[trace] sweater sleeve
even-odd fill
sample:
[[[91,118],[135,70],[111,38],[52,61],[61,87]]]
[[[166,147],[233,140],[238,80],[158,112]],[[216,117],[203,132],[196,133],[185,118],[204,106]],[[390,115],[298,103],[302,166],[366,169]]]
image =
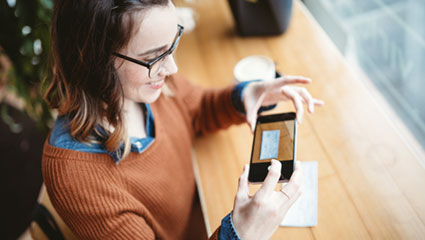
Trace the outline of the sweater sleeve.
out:
[[[233,124],[238,124],[246,122],[245,116],[237,110],[232,102],[232,94],[234,87],[234,85],[222,88],[206,89],[191,83],[183,77],[175,74],[171,77],[170,86],[173,92],[184,104],[190,119],[192,127],[195,133],[202,135],[226,128]]]
[[[96,166],[82,162],[85,168],[77,167],[74,165],[59,163],[61,161],[52,161],[46,160],[47,164],[43,168],[43,174],[47,190],[52,203],[58,213],[74,233],[80,239],[155,239],[155,234],[145,215],[144,206],[139,202],[134,201],[131,196],[122,190],[121,183],[112,181],[111,179],[117,179],[112,173],[104,174],[108,171],[99,172],[100,166]]]

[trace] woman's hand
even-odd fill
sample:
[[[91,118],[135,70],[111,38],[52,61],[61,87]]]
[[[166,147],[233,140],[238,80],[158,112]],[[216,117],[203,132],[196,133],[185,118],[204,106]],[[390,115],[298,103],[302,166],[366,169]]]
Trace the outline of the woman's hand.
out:
[[[271,168],[261,188],[256,192],[254,196],[249,195],[248,175],[249,169],[248,165],[245,165],[244,170],[239,180],[239,184],[238,191],[235,198],[234,207],[232,217],[236,231],[242,240],[254,240],[269,239],[275,231],[292,204],[296,201],[301,194],[300,188],[302,173],[298,162],[296,162],[294,171],[289,182],[279,191],[274,190],[278,182],[281,175],[281,162],[272,159]]]
[[[311,79],[300,76],[287,76],[277,78],[273,81],[263,81],[250,83],[243,92],[243,101],[246,112],[247,120],[251,127],[251,130],[254,131],[257,118],[257,113],[261,106],[266,106],[276,104],[281,101],[291,100],[295,107],[297,114],[297,119],[298,123],[301,123],[304,112],[303,103],[307,105],[309,113],[313,113],[315,105],[321,106],[325,103],[320,100],[313,98],[309,92],[304,87],[288,86],[290,84],[306,84],[311,83]]]

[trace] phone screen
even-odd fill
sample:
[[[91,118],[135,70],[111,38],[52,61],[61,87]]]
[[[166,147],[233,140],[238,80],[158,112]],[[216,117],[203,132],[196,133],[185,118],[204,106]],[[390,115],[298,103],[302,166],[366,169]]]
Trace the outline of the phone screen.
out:
[[[257,122],[255,131],[251,157],[251,162],[249,178],[250,182],[263,182],[266,176],[272,159],[279,160],[282,164],[282,175],[280,180],[287,180],[291,177],[294,167],[296,140],[296,126],[295,113],[286,113],[284,114],[280,114],[264,116],[260,116]]]

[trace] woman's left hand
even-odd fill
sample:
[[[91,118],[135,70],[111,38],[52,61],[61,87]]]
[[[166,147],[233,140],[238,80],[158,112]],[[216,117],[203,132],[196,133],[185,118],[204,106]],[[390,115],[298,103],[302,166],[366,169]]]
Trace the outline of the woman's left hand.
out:
[[[295,107],[297,114],[297,119],[298,123],[301,123],[304,112],[303,104],[307,104],[309,113],[314,113],[314,107],[323,105],[324,101],[313,98],[309,92],[305,88],[296,86],[289,86],[292,84],[310,84],[312,79],[300,76],[293,76],[285,75],[287,76],[279,77],[272,81],[262,81],[250,83],[243,92],[243,101],[246,113],[247,120],[251,127],[251,130],[254,131],[257,118],[257,113],[261,106],[267,106],[275,104],[281,101],[291,100]]]

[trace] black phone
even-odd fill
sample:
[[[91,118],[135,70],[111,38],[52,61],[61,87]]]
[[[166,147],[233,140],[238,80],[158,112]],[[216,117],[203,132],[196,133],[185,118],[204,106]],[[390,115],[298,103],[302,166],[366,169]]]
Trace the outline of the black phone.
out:
[[[281,176],[278,182],[283,182],[289,180],[294,170],[296,155],[297,124],[296,119],[296,113],[292,112],[285,113],[270,115],[259,116],[257,120],[254,135],[251,156],[248,180],[252,183],[262,183],[267,175],[272,159],[275,159],[281,162],[282,166],[281,171]]]

